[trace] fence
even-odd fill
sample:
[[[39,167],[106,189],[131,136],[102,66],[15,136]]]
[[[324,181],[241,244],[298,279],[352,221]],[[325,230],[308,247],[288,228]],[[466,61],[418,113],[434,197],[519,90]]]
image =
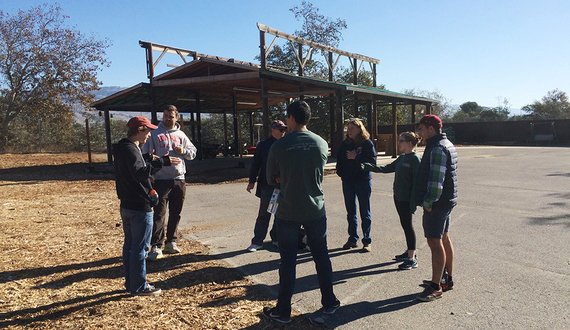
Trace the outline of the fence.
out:
[[[448,134],[451,141],[458,144],[510,145],[545,144],[566,145],[570,145],[570,119],[560,119],[556,120],[547,120],[488,122],[452,123],[444,123],[443,128]],[[378,134],[392,134],[393,126],[389,125],[383,125],[378,127]],[[398,133],[409,131],[414,129],[412,125],[398,125]]]

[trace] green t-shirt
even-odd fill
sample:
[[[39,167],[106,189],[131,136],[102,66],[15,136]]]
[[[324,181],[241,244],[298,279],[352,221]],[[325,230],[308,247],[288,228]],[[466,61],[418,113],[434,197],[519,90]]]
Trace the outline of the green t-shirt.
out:
[[[281,192],[277,201],[279,203],[275,217],[285,220],[299,222],[320,218],[325,215],[324,196],[321,186],[324,174],[324,167],[328,158],[328,143],[317,135],[309,131],[295,131],[284,136],[273,144],[269,153],[266,170],[267,180],[270,185],[277,184],[275,178],[280,177]]]

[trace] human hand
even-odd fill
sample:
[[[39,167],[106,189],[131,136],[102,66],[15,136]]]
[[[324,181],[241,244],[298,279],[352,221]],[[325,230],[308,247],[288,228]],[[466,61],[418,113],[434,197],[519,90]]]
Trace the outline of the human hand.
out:
[[[159,158],[161,158],[155,154],[155,150],[154,149],[149,153],[152,155],[152,159],[153,161]]]
[[[171,165],[171,166],[175,166],[179,164],[181,164],[182,160],[180,158],[176,157],[172,157],[167,155],[169,155],[169,151],[168,150],[164,156],[165,157],[168,156],[170,161]]]
[[[275,180],[279,185],[281,183],[279,174],[275,179]]]
[[[184,153],[184,150],[182,146],[178,145],[179,146],[175,146],[174,149],[175,153],[181,155],[185,154]]]
[[[357,154],[356,151],[347,151],[347,158],[350,159],[355,159]]]
[[[246,189],[250,194],[251,192],[251,191],[254,187],[254,183],[249,183]]]

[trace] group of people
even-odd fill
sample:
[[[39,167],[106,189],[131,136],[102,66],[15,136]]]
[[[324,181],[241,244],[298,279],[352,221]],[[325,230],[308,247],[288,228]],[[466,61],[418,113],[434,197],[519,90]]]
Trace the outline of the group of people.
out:
[[[181,253],[176,243],[178,236],[178,226],[186,192],[185,175],[186,169],[184,159],[191,160],[196,157],[196,148],[177,124],[178,112],[176,106],[170,105],[164,109],[162,122],[157,126],[152,124],[145,116],[136,116],[130,119],[127,124],[128,128],[127,137],[120,141],[114,151],[116,184],[117,195],[120,200],[120,211],[125,239],[122,254],[126,290],[133,295],[159,295],[161,290],[146,282],[146,260],[155,260],[163,257],[163,253],[170,254]],[[166,219],[167,209],[169,214],[167,224]]]
[[[392,164],[376,166],[376,152],[362,121],[355,119],[348,122],[346,138],[338,150],[337,173],[341,177],[348,222],[348,239],[342,248],[347,249],[355,248],[359,239],[356,206],[357,199],[361,218],[363,251],[371,252],[370,219],[371,172],[395,173],[394,188],[394,201],[407,242],[407,250],[395,258],[404,262],[398,268],[408,269],[417,268],[416,239],[411,218],[417,206],[423,206],[423,229],[432,254],[432,279],[424,281],[425,290],[415,297],[422,301],[430,301],[440,298],[443,292],[453,288],[453,247],[449,234],[450,214],[457,201],[457,151],[441,130],[442,122],[436,115],[425,115],[420,122],[417,136],[413,131],[400,134],[398,144],[401,154]],[[286,123],[275,121],[271,124],[271,137],[259,143],[254,156],[247,191],[251,192],[257,182],[256,196],[260,197],[260,206],[249,251],[255,251],[261,248],[268,230],[271,216],[269,204],[274,201],[279,207],[272,209],[275,217],[270,236],[280,253],[278,305],[263,310],[264,315],[281,323],[291,322],[291,300],[295,285],[297,249],[303,232],[315,262],[324,314],[334,314],[341,304],[333,292],[333,273],[327,245],[327,222],[322,185],[325,165],[328,159],[328,143],[306,128],[312,114],[307,102],[300,100],[287,106]],[[157,295],[161,290],[146,282],[146,259],[153,260],[161,258],[164,253],[180,253],[176,243],[178,225],[185,195],[185,159],[192,160],[197,150],[176,123],[178,112],[173,105],[164,109],[162,122],[156,127],[146,117],[138,116],[129,119],[127,137],[120,141],[114,151],[116,182],[124,233],[123,260],[126,290],[134,295]],[[427,143],[422,159],[413,151],[420,138]],[[165,232],[165,214],[168,206],[169,217]]]
[[[398,266],[401,270],[417,268],[416,237],[412,223],[412,217],[418,205],[424,208],[422,222],[425,236],[432,255],[432,278],[423,282],[426,289],[415,297],[421,301],[432,301],[442,297],[442,293],[453,288],[453,266],[454,250],[449,234],[450,214],[457,202],[457,153],[453,145],[442,131],[442,120],[434,115],[426,115],[420,120],[418,132],[404,132],[398,136],[398,148],[400,155],[394,162],[381,166],[376,166],[376,151],[368,133],[361,120],[353,119],[348,122],[346,136],[338,150],[336,171],[341,178],[348,223],[348,239],[342,248],[347,250],[358,246],[357,199],[362,226],[362,238],[363,252],[371,252],[370,218],[371,172],[395,173],[393,189],[395,206],[406,238],[407,250],[394,258],[403,263]],[[249,251],[256,251],[261,248],[268,230],[271,214],[267,211],[273,190],[278,189],[277,207],[273,228],[270,233],[272,241],[278,246],[281,260],[279,271],[279,289],[277,306],[263,309],[264,315],[281,323],[291,322],[291,298],[294,291],[296,258],[300,232],[304,230],[316,267],[324,314],[333,314],[340,306],[340,302],[333,293],[333,274],[327,246],[327,222],[322,185],[324,167],[328,158],[328,145],[323,139],[308,130],[306,126],[310,118],[310,107],[305,101],[295,101],[287,107],[287,125],[280,121],[272,122],[272,136],[258,145],[251,170],[247,191],[251,191],[257,180],[260,206]],[[414,150],[421,138],[427,144],[422,158]],[[284,136],[286,126],[288,134]]]

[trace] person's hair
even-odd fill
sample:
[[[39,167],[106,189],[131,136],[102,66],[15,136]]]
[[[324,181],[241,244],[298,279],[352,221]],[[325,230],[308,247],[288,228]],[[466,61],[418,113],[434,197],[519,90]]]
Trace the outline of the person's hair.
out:
[[[363,123],[360,119],[359,119],[353,118],[355,119],[350,119],[347,124],[347,128],[349,124],[351,124],[359,128],[360,132],[354,140],[357,146],[358,145],[362,144],[364,141],[370,138],[370,135]],[[350,139],[348,133],[348,129],[345,135],[346,139]]]
[[[297,124],[307,125],[310,119],[311,115],[311,111],[310,107],[306,102],[301,100],[297,100],[289,105],[287,108],[287,116],[293,116]]]
[[[137,134],[141,131],[143,131],[150,128],[146,127],[148,126],[137,126],[139,127],[134,127],[128,128],[127,135],[127,137],[129,137],[133,136]]]
[[[420,139],[419,135],[414,132],[410,131],[406,131],[408,132],[404,132],[399,135],[402,138],[407,142],[411,142],[413,147],[415,147],[418,143],[420,140]]]
[[[163,112],[170,111],[170,112],[174,112],[177,117],[178,115],[178,111],[176,107],[177,106],[172,105],[168,105],[163,108]]]

